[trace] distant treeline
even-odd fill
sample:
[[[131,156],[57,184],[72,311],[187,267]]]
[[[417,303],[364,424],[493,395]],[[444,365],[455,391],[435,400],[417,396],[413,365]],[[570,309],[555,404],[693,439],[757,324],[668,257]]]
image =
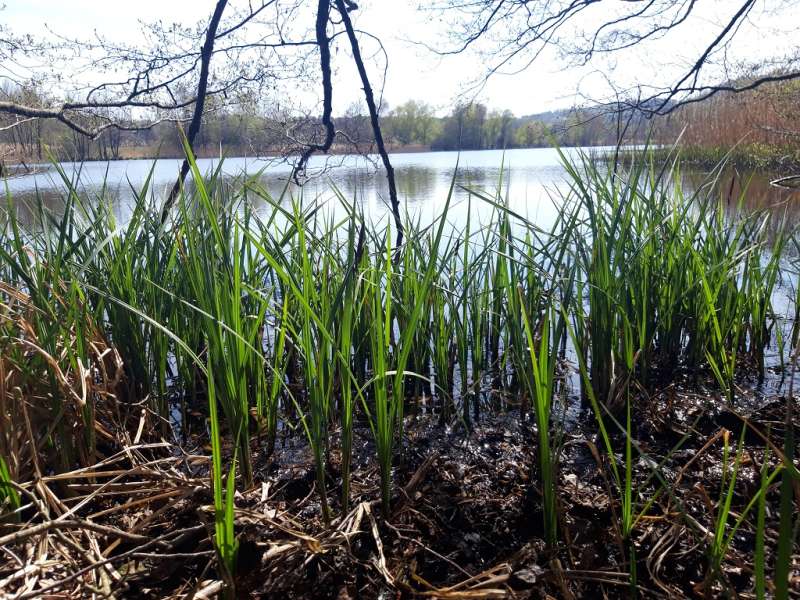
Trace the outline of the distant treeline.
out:
[[[516,118],[510,111],[491,110],[481,103],[458,105],[446,116],[437,116],[432,105],[412,100],[383,112],[381,120],[383,134],[391,150],[413,149],[452,150],[501,149],[550,146],[554,142],[564,146],[612,144],[616,141],[615,119],[586,109],[554,112]],[[76,160],[182,156],[182,149],[175,122],[162,122],[148,129],[126,131],[111,127],[93,140],[74,132],[57,121],[30,120],[8,129],[11,117],[0,115],[0,160],[47,160],[48,151],[60,160]],[[292,154],[301,151],[303,140],[319,140],[321,133],[318,119],[311,117],[304,119],[275,117],[253,108],[230,105],[213,107],[207,114],[194,147],[200,156],[218,155],[221,150],[228,155]],[[365,112],[354,107],[334,119],[337,134],[332,152],[371,152],[373,139],[369,118]],[[0,95],[33,104],[47,104],[31,90],[3,89]],[[118,113],[113,119],[136,126],[135,119],[121,119]]]
[[[680,139],[687,159],[712,163],[732,152],[733,161],[748,166],[800,165],[800,81],[769,84],[741,94],[720,93],[709,99],[681,107],[669,115],[650,120],[638,116],[626,129],[626,143],[640,143],[649,136],[656,142],[669,145]],[[468,150],[550,146],[554,143],[564,146],[615,145],[621,122],[610,109],[580,108],[519,117],[508,111],[491,110],[481,103],[456,105],[447,116],[439,116],[430,104],[412,100],[386,110],[381,115],[382,130],[391,150]],[[72,131],[57,121],[28,120],[11,127],[13,117],[0,114],[0,161],[47,160],[49,150],[55,158],[76,160],[182,156],[181,140],[174,122],[162,122],[148,129],[127,132],[112,127],[93,140]],[[317,117],[298,118],[267,114],[266,110],[239,104],[211,105],[195,145],[199,156],[246,155],[294,154],[301,151],[303,141],[319,141],[323,135]],[[337,132],[332,152],[373,152],[373,133],[366,112],[355,105],[334,119]],[[0,87],[0,97],[29,104],[48,104],[35,90]],[[114,115],[114,120],[136,126],[137,121]]]
[[[589,109],[574,109],[517,117],[510,111],[489,110],[484,104],[478,103],[458,105],[446,117],[436,117],[427,104],[410,101],[391,110],[385,119],[385,127],[391,139],[402,144],[406,143],[428,145],[433,150],[468,150],[550,146],[555,143],[566,146],[588,146],[614,144],[617,138],[616,118],[612,115]]]

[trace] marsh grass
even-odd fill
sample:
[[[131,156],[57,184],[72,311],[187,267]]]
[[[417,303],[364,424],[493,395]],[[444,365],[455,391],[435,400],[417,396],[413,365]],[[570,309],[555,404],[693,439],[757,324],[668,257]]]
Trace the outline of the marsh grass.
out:
[[[224,181],[219,170],[203,175],[191,160],[193,179],[182,191],[167,222],[162,223],[148,183],[135,193],[128,221],[118,224],[104,197],[86,199],[64,173],[65,209],[56,215],[38,201],[35,224],[21,225],[11,197],[0,230],[0,349],[0,374],[32,394],[29,401],[0,387],[3,419],[17,425],[31,419],[41,460],[55,472],[95,462],[99,445],[141,424],[123,402],[142,403],[161,436],[169,435],[177,405],[184,434],[194,426],[191,413],[208,419],[215,518],[214,540],[220,567],[230,584],[237,560],[235,488],[249,489],[258,479],[257,457],[273,454],[279,430],[304,432],[311,450],[320,515],[327,524],[348,511],[355,422],[362,417],[373,436],[383,514],[390,516],[409,408],[433,398],[440,424],[475,426],[492,393],[511,399],[524,423],[532,416],[536,433],[528,438],[536,460],[534,497],[551,554],[562,544],[559,458],[565,425],[556,404],[570,402],[567,372],[573,361],[601,451],[603,475],[611,482],[613,515],[632,591],[638,586],[636,532],[659,497],[673,494],[662,470],[680,444],[660,460],[650,460],[636,437],[636,402],[664,385],[664,374],[690,365],[697,380],[714,380],[724,405],[737,406],[739,374],[753,371],[764,377],[766,352],[776,332],[773,299],[780,283],[783,252],[797,242],[787,223],[772,237],[764,214],[724,213],[713,185],[685,193],[677,164],[660,168],[643,160],[614,173],[585,157],[574,163],[563,157],[568,182],[558,199],[561,215],[547,231],[512,209],[500,184],[494,192],[467,189],[468,202],[491,207],[488,219],[453,224],[448,217],[457,190],[454,179],[440,215],[431,224],[406,214],[406,243],[395,249],[387,222],[372,223],[335,190],[339,213],[301,197],[270,195],[255,177]],[[724,579],[722,568],[736,529],[753,509],[759,533],[755,586],[761,598],[769,587],[763,523],[768,510],[781,510],[781,532],[774,569],[776,596],[784,598],[793,539],[794,442],[790,418],[778,467],[762,466],[759,485],[737,517],[732,508],[743,457],[741,445],[732,454],[725,437],[722,484],[708,547],[710,584]],[[32,452],[19,433],[5,430],[0,437],[0,505],[13,513],[21,502],[11,482],[27,476]],[[636,463],[651,464],[646,486],[635,480]],[[780,506],[774,507],[769,492],[780,474]],[[681,503],[674,499],[677,512],[691,522]],[[332,465],[339,456],[339,477]]]

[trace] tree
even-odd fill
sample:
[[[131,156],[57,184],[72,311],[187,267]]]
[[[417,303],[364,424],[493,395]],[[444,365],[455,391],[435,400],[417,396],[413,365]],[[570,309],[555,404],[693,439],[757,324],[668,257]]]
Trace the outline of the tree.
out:
[[[548,144],[548,137],[550,133],[547,127],[539,121],[526,121],[515,131],[515,145],[523,147],[536,147],[543,146]]]
[[[217,0],[210,18],[193,26],[166,25],[160,22],[145,25],[142,38],[134,44],[125,44],[96,35],[91,41],[59,38],[54,41],[15,40],[5,26],[0,31],[0,63],[34,57],[51,65],[51,70],[34,73],[41,86],[63,83],[63,73],[77,70],[75,63],[80,62],[102,80],[71,100],[51,98],[30,102],[0,95],[0,114],[11,115],[13,128],[31,121],[55,120],[75,133],[74,146],[79,156],[89,156],[88,140],[96,140],[108,130],[135,131],[154,128],[165,122],[187,123],[186,140],[193,150],[210,105],[221,111],[236,98],[265,96],[282,81],[318,81],[323,93],[321,114],[289,115],[284,124],[285,152],[300,155],[294,170],[298,182],[312,153],[329,151],[338,133],[332,119],[333,78],[331,47],[341,36],[359,73],[374,143],[385,169],[399,245],[402,241],[402,228],[393,169],[387,153],[381,131],[379,109],[361,52],[360,36],[381,43],[375,37],[356,29],[349,14],[358,8],[351,0],[317,0],[315,8],[302,0],[262,0],[234,10],[227,0]],[[190,167],[185,160],[163,210],[165,218]],[[315,55],[318,59],[319,71],[309,69]],[[14,79],[15,86],[22,86],[27,82]],[[69,64],[59,57],[69,54]],[[134,119],[125,118],[134,110]]]
[[[398,143],[407,145],[412,144],[428,145],[436,137],[437,121],[432,107],[427,103],[410,100],[392,109],[390,113],[389,128],[389,133]]]
[[[366,107],[361,103],[355,102],[350,104],[343,115],[336,119],[337,129],[338,133],[351,145],[358,150],[362,150],[368,148],[373,142],[372,131],[370,122]]]
[[[362,57],[358,40],[348,12],[357,8],[355,4],[349,0],[334,0],[338,10],[348,38],[350,42],[353,58],[358,70],[362,85],[378,152],[382,160],[386,173],[389,191],[390,202],[396,230],[396,246],[398,253],[403,240],[404,227],[400,214],[394,171],[386,150],[379,121],[379,115],[374,96]],[[321,3],[329,0],[320,0]]]
[[[486,131],[484,136],[485,142],[485,147],[492,149],[505,149],[513,146],[514,138],[512,128],[514,120],[513,114],[508,110],[501,111],[491,111],[486,120]]]
[[[544,2],[531,2],[527,0],[439,0],[431,8],[446,15],[452,31],[450,43],[433,49],[442,54],[456,54],[471,50],[479,51],[486,61],[486,69],[474,83],[473,89],[480,88],[489,77],[499,73],[518,72],[529,67],[549,48],[554,49],[572,65],[587,65],[598,57],[642,51],[644,46],[679,34],[708,35],[709,41],[673,80],[653,82],[625,90],[613,90],[614,99],[607,104],[616,109],[630,108],[652,115],[668,114],[681,105],[702,101],[722,92],[739,92],[757,88],[771,82],[800,79],[800,55],[776,56],[777,62],[763,61],[746,80],[735,80],[725,75],[734,67],[729,58],[741,29],[752,26],[756,9],[781,11],[790,19],[798,2],[791,0],[716,0],[713,5],[692,0],[639,0],[628,2],[613,0],[556,0]],[[711,9],[720,20],[716,27],[701,11]]]
[[[432,144],[433,149],[446,150],[472,150],[484,148],[485,138],[484,126],[487,118],[487,109],[485,105],[478,103],[458,104],[446,119],[440,134]]]

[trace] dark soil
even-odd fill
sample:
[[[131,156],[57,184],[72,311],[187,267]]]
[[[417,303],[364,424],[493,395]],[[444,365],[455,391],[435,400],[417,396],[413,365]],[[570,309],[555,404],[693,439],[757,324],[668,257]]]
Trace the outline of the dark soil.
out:
[[[630,547],[619,538],[619,492],[611,481],[600,439],[583,431],[595,431],[589,413],[562,439],[560,459],[560,546],[554,550],[545,548],[533,449],[534,429],[515,412],[481,420],[473,430],[441,428],[434,416],[409,416],[402,460],[395,467],[396,492],[391,513],[386,520],[380,514],[377,468],[370,459],[374,452],[367,429],[356,433],[351,509],[342,517],[338,456],[330,457],[328,493],[336,517],[329,528],[321,522],[311,457],[303,443],[292,437],[262,464],[261,485],[236,500],[242,516],[236,522],[242,538],[236,582],[237,597],[330,599],[435,597],[440,598],[563,598],[630,598],[629,567]],[[732,597],[752,590],[752,566],[747,564],[755,546],[752,520],[747,520],[736,534],[719,578],[708,578],[707,530],[713,530],[722,473],[723,437],[734,454],[742,419],[708,397],[671,386],[658,395],[640,400],[636,411],[649,417],[635,420],[641,455],[636,458],[634,480],[639,512],[649,498],[657,497],[638,522],[632,542],[636,564],[638,594],[642,597]],[[733,511],[742,510],[758,487],[765,441],[750,430],[745,443]],[[749,416],[753,429],[780,434],[785,399],[774,399]],[[660,473],[669,493],[653,475],[652,465],[663,462]],[[612,432],[613,443],[623,452],[624,436]],[[179,571],[183,578],[200,564],[185,564]]]
[[[520,418],[519,409],[482,419],[468,432],[462,423],[443,428],[435,415],[408,415],[402,454],[394,468],[395,494],[389,516],[381,515],[378,471],[369,429],[356,429],[350,506],[342,510],[339,456],[330,456],[327,493],[335,519],[329,526],[322,522],[311,454],[300,433],[279,440],[273,457],[266,457],[255,439],[256,487],[237,494],[236,530],[240,540],[235,586],[237,598],[295,598],[340,600],[362,598],[631,598],[630,557],[636,562],[636,593],[642,598],[683,598],[748,597],[753,589],[754,518],[744,519],[717,577],[709,578],[708,547],[720,500],[724,440],[734,455],[744,417],[728,410],[712,395],[669,385],[663,392],[635,399],[634,436],[638,443],[633,480],[639,518],[630,542],[620,539],[620,492],[614,484],[592,415],[584,410],[561,439],[559,455],[559,546],[549,550],[544,543],[533,426]],[[123,481],[145,481],[175,495],[165,499],[155,493],[139,506],[123,506],[132,498],[99,498],[81,511],[89,516],[112,511],[98,522],[163,541],[161,545],[131,557],[132,545],[124,541],[108,550],[121,577],[116,586],[118,597],[143,598],[183,597],[208,587],[209,597],[220,591],[207,583],[221,580],[210,539],[214,529],[205,449],[192,453],[172,447],[168,465],[151,472],[137,466]],[[765,451],[764,433],[779,441],[783,433],[786,399],[776,398],[749,412],[732,513],[739,515],[758,488]],[[767,516],[767,561],[771,573],[777,511]],[[612,445],[621,458],[624,451],[624,435],[611,428]],[[163,448],[141,455],[153,459],[164,455]],[[777,507],[777,485],[767,500]]]

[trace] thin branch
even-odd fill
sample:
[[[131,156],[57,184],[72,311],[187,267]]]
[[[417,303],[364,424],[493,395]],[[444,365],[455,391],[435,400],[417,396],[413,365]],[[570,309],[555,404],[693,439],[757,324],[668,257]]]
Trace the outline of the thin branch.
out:
[[[388,183],[391,208],[397,232],[397,237],[395,247],[399,250],[403,240],[403,226],[399,209],[394,170],[386,150],[379,121],[379,117],[375,102],[374,96],[361,54],[360,48],[348,11],[345,0],[335,0],[337,9],[340,14],[350,42],[353,58],[358,70],[370,116],[371,123],[375,141],[385,169]]]
[[[186,136],[188,148],[193,152],[195,139],[200,129],[207,94],[210,63],[212,58],[216,32],[223,13],[227,5],[227,0],[218,0],[207,29],[204,43],[201,52],[201,69],[197,89],[196,100],[193,115]],[[177,198],[190,167],[188,157],[185,157],[182,163],[179,175],[164,205],[161,216],[162,222],[166,221],[171,208]]]
[[[323,97],[323,104],[322,123],[325,129],[325,137],[322,144],[310,143],[301,155],[293,171],[293,179],[299,184],[299,177],[305,172],[308,161],[315,151],[326,152],[331,148],[335,134],[335,128],[332,119],[332,102],[333,92],[331,66],[330,41],[327,32],[328,23],[330,18],[330,0],[319,0],[317,11],[315,31],[320,57],[320,69],[322,77]]]

